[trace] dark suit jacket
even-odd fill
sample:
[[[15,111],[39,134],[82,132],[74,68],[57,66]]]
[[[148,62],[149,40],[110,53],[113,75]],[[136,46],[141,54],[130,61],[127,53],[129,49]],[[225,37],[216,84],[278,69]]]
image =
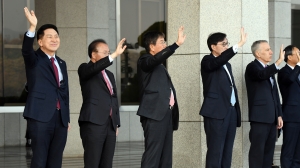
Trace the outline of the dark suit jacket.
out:
[[[278,91],[277,85],[274,76],[278,71],[274,63],[266,68],[265,69],[259,61],[255,59],[255,60],[248,64],[246,68],[245,75],[245,79],[246,83],[248,100],[249,118],[249,122],[271,123],[278,122],[278,116],[282,116],[282,112],[281,107]],[[274,80],[274,84],[273,88],[270,80],[270,76]]]
[[[286,122],[300,122],[300,82],[298,78],[298,77],[300,73],[300,66],[296,65],[294,69],[293,70],[287,65],[285,65],[278,73],[278,82],[280,90],[282,97],[282,113],[283,121]]]
[[[112,110],[112,121],[115,131],[117,126],[120,126],[119,108],[115,80],[113,73],[107,70],[105,70],[113,87],[113,95],[111,95],[104,78],[101,72],[103,70],[112,64],[109,60],[109,57],[105,57],[94,63],[90,61],[89,63],[83,63],[79,66],[78,71],[79,78],[80,82],[83,101],[82,106],[80,111],[79,122],[85,121],[100,125],[105,124],[109,116],[111,108]]]
[[[57,101],[59,98],[61,110],[61,115],[62,121],[65,127],[67,127],[70,120],[69,115],[69,100],[68,77],[66,63],[61,59],[57,55],[55,56],[59,64],[63,76],[63,80],[58,88],[53,67],[47,55],[40,49],[36,51],[33,50],[33,46],[34,38],[27,37],[25,33],[22,49],[22,54],[24,59],[25,65],[28,88],[29,91],[25,107],[23,116],[26,118],[30,118],[42,122],[49,122],[56,110]]]
[[[231,47],[223,52],[220,56],[216,57],[211,54],[204,56],[201,62],[201,73],[202,77],[203,89],[204,100],[200,111],[200,115],[211,118],[218,119],[224,119],[229,111],[230,107],[230,100],[232,92],[232,87],[234,88],[236,100],[235,106],[237,114],[237,127],[241,127],[241,115],[239,102],[236,88],[232,71],[231,66],[228,62],[235,54]],[[232,79],[233,87],[229,77],[226,71],[223,66],[225,63]]]
[[[170,50],[170,47],[167,47],[155,55],[147,54],[142,55],[139,59],[137,63],[138,73],[140,100],[140,105],[138,110],[137,115],[159,121],[162,120],[168,111],[169,105],[170,100],[171,90],[172,89],[174,95],[175,101],[174,107],[172,111],[173,123],[173,130],[178,130],[179,117],[178,102],[177,104],[176,92],[171,80],[171,78],[162,63],[175,52]]]

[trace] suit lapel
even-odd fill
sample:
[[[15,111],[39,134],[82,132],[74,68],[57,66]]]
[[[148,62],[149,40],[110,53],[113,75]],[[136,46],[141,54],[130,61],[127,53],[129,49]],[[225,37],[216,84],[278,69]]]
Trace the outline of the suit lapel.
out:
[[[105,71],[108,77],[113,88],[113,94],[117,93],[115,91],[115,89],[114,80],[111,74],[110,73],[110,72],[105,69]],[[102,72],[100,72],[100,74],[101,78],[105,85],[109,94],[110,94],[110,91],[108,87],[109,84],[107,84],[102,74]]]
[[[223,65],[222,67],[226,74],[228,81],[229,79],[230,85],[231,83],[234,84],[233,76],[232,73],[231,66],[228,62],[225,64],[230,75],[230,78],[225,68],[224,67]],[[231,81],[230,79],[231,76]]]
[[[109,79],[112,85],[113,89],[113,94],[116,94],[116,89],[115,80],[112,73],[110,71],[106,71]]]
[[[47,65],[48,67],[49,65],[50,70],[52,75],[50,76],[52,76],[50,81],[54,84],[57,85],[55,74],[52,64],[50,60],[46,54],[39,48],[37,51],[41,58]]]
[[[265,66],[264,68],[263,66],[256,58],[254,61],[258,66],[260,70],[265,70]],[[272,87],[272,83],[271,82],[269,77],[268,82],[271,87],[272,90],[274,87]],[[274,75],[270,77],[273,79],[274,83],[274,86],[276,82],[274,76]]]
[[[292,69],[286,64],[284,68],[286,69],[286,72],[287,70],[289,74],[291,74],[293,70],[294,69]],[[299,86],[300,84],[299,76],[298,74],[296,81],[298,84]]]
[[[67,70],[65,65],[61,59],[56,55],[56,59],[58,63],[61,70],[62,76],[63,74],[63,79],[66,79],[67,75]],[[54,71],[53,72],[54,74]]]
[[[169,79],[171,79],[171,78],[165,66],[163,65],[159,65],[162,66],[166,73]]]
[[[176,91],[172,83],[171,77],[170,76],[165,66],[163,65],[159,65],[162,66],[164,70],[167,75],[167,76],[169,79],[170,84],[173,92],[175,101],[177,101],[176,95]]]

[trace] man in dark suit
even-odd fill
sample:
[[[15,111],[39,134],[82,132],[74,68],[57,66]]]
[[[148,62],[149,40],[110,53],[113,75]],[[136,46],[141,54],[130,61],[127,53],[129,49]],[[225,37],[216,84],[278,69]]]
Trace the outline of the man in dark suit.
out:
[[[37,51],[33,51],[33,45],[36,27],[37,23],[37,19],[33,11],[30,12],[26,6],[24,10],[26,17],[30,24],[29,30],[25,33],[22,48],[22,54],[24,59],[25,65],[28,88],[28,96],[23,115],[27,120],[32,141],[31,144],[33,155],[31,162],[31,167],[34,168],[38,167],[57,168],[62,166],[62,155],[66,143],[68,127],[69,127],[69,98],[68,79],[66,63],[55,54],[56,50],[59,48],[60,42],[59,34],[56,26],[51,24],[47,24],[40,27],[37,32],[37,41],[40,47]]]
[[[237,92],[232,71],[231,65],[228,61],[234,56],[235,56],[239,48],[245,44],[247,35],[244,32],[243,27],[241,30],[241,39],[239,43],[228,49],[229,43],[224,33],[214,33],[209,36],[207,40],[207,45],[212,54],[204,56],[201,62],[201,70],[204,100],[199,114],[204,117],[204,127],[206,135],[207,145],[206,164],[206,168],[220,168],[222,167],[227,168],[231,167],[232,152],[236,131],[236,127],[240,127],[241,123],[241,115]]]
[[[278,72],[278,82],[282,97],[282,117],[284,122],[283,133],[283,142],[281,151],[281,155],[280,159],[282,168],[293,168],[300,167],[300,98],[300,65],[300,59],[299,50],[296,46],[290,45],[284,49],[285,54],[284,56],[284,60],[287,64]]]
[[[119,108],[117,96],[117,92],[114,75],[108,70],[105,69],[112,64],[114,58],[123,53],[126,47],[127,46],[122,46],[125,40],[124,38],[120,41],[115,52],[110,54],[109,48],[106,42],[100,38],[90,43],[88,47],[88,54],[91,60],[87,63],[83,63],[79,66],[78,71],[83,101],[79,118],[80,134],[84,150],[84,165],[88,168],[112,168],[112,164],[115,147],[116,139],[120,125]]]
[[[251,144],[249,154],[249,168],[264,168],[271,167],[273,159],[276,137],[276,124],[278,129],[279,129],[283,126],[281,106],[276,82],[274,75],[279,71],[278,66],[283,60],[284,55],[281,47],[279,59],[275,63],[268,66],[267,64],[271,61],[272,57],[272,51],[267,41],[263,40],[259,40],[254,42],[251,47],[252,52],[255,57],[255,60],[249,63],[246,68],[245,74],[245,78],[247,90],[248,102],[249,119],[251,128],[250,129],[249,137]]]
[[[183,33],[184,29],[181,25],[179,29],[177,42],[167,47],[164,38],[165,37],[163,33],[154,31],[145,33],[143,40],[144,44],[147,53],[141,56],[137,62],[140,97],[140,105],[137,113],[140,117],[144,132],[145,142],[144,141],[145,149],[142,159],[141,167],[144,168],[172,168],[172,146],[173,130],[178,130],[179,117],[179,113],[175,90],[170,77],[167,71],[162,63],[173,54],[178,47],[184,43],[186,37]]]

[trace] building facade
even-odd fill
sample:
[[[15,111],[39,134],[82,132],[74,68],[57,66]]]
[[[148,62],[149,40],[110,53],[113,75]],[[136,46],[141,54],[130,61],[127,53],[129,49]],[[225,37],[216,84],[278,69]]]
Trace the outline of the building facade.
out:
[[[114,0],[1,0],[1,23],[0,70],[0,146],[25,145],[26,122],[22,116],[26,97],[24,91],[25,76],[23,59],[21,53],[22,36],[28,28],[27,20],[24,15],[23,9],[24,5],[35,10],[38,21],[38,26],[49,22],[58,26],[62,45],[56,54],[67,62],[69,79],[70,95],[70,113],[72,129],[69,133],[64,156],[83,156],[83,150],[79,133],[78,120],[82,100],[77,69],[80,64],[88,61],[87,47],[91,41],[97,38],[102,38],[107,41],[111,51],[115,49],[118,41],[123,37],[127,38],[128,48],[124,54],[117,58],[109,69],[115,74],[121,106],[120,105],[121,128],[117,141],[143,141],[143,133],[139,118],[136,114],[138,107],[136,80],[136,59],[144,52],[140,39],[144,31],[153,29],[165,32],[168,44],[172,44],[177,38],[177,31],[180,25],[184,25],[187,36],[186,41],[166,63],[169,72],[177,92],[180,112],[180,119],[179,130],[174,133],[173,154],[173,161],[174,167],[205,167],[206,141],[202,117],[200,117],[199,112],[203,99],[202,85],[200,71],[200,62],[204,55],[210,54],[206,42],[208,35],[213,32],[225,32],[231,45],[238,43],[240,36],[240,28],[244,27],[249,36],[247,42],[234,58],[230,60],[238,91],[242,114],[242,127],[238,128],[235,140],[232,164],[234,168],[248,167],[248,154],[250,143],[248,138],[250,126],[248,119],[247,97],[244,76],[245,66],[255,58],[251,52],[251,44],[257,40],[268,40],[274,53],[273,62],[278,58],[280,45],[287,45],[292,43],[300,47],[300,20],[300,0],[259,0],[253,1],[243,0]],[[281,144],[280,139],[277,144]]]

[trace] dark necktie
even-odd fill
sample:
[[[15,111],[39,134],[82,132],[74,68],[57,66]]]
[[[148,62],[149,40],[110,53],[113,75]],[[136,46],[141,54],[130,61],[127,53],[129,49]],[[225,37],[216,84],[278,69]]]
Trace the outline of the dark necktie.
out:
[[[271,75],[270,79],[271,85],[273,89],[274,81],[272,77]],[[269,65],[265,65],[265,68],[269,67],[267,66]]]
[[[56,81],[59,88],[60,84],[59,79],[58,70],[54,62],[54,58],[52,56],[50,59],[54,70]],[[60,109],[60,103],[58,99],[57,104],[57,108]]]

